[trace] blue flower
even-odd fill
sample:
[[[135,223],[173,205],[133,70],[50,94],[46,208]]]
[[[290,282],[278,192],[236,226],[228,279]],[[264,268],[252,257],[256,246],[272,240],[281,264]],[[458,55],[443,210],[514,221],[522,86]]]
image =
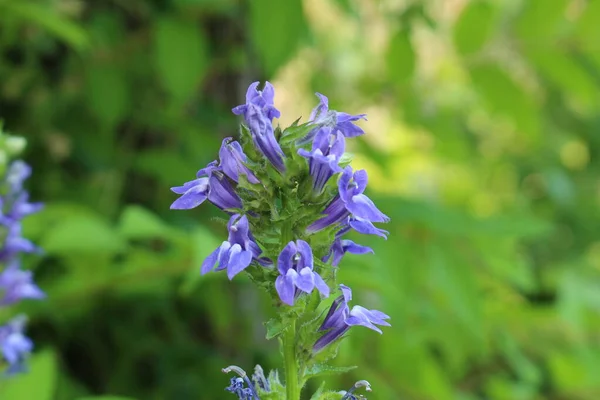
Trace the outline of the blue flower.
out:
[[[334,174],[342,171],[338,164],[345,150],[345,140],[343,134],[339,130],[334,133],[331,128],[323,128],[318,132],[313,141],[312,148],[310,152],[304,149],[299,149],[297,153],[309,160],[309,171],[313,180],[313,188],[315,192],[320,193],[330,177]]]
[[[207,199],[222,210],[242,208],[242,204],[241,200],[234,190],[221,168],[217,166],[217,161],[213,161],[206,167],[197,172],[197,179],[187,182],[182,186],[170,188],[174,193],[182,195],[177,200],[172,203],[170,209],[189,209],[197,207]]]
[[[31,340],[24,335],[23,332],[25,326],[26,320],[25,316],[20,316],[10,321],[5,325],[0,327],[0,348],[3,358],[8,362],[9,367],[5,374],[11,374],[23,371],[23,364],[26,358],[33,348],[33,344]]]
[[[229,280],[249,266],[253,259],[258,260],[261,250],[252,237],[249,228],[249,223],[246,215],[233,214],[228,223],[229,238],[225,241],[206,258],[201,267],[201,274],[203,275],[213,270],[216,264],[217,266],[216,271],[227,269],[227,273]]]
[[[359,170],[353,173],[351,167],[347,166],[339,180],[338,185],[339,193],[329,204],[322,213],[326,216],[312,223],[307,229],[308,233],[313,233],[332,225],[341,223],[345,221],[352,226],[353,223],[363,229],[363,220],[369,223],[376,222],[388,222],[389,218],[378,209],[372,201],[363,193],[366,188],[368,180],[367,173],[363,170]],[[349,215],[353,217],[352,221],[348,220]]]
[[[258,397],[255,397],[253,392],[251,388],[246,387],[244,379],[240,377],[232,377],[230,380],[230,386],[226,387],[225,390],[237,395],[239,400],[249,400],[258,399]]]
[[[255,82],[249,86],[246,96],[246,104],[238,106],[232,109],[233,113],[237,115],[243,115],[246,121],[255,145],[260,152],[272,163],[275,168],[282,172],[285,171],[285,167],[284,160],[285,156],[280,146],[275,137],[272,119],[280,116],[279,112],[274,106],[274,87],[268,82],[265,83],[265,88],[261,91],[257,90],[258,82]]]
[[[296,292],[296,288],[306,293],[311,293],[315,286],[324,297],[329,297],[329,288],[320,275],[313,271],[314,265],[312,250],[309,244],[302,240],[297,240],[296,242],[290,241],[281,252],[278,258],[278,269],[280,273],[276,280],[275,285],[278,294],[283,302],[289,305],[293,305],[295,300]]]
[[[386,320],[391,317],[377,310],[369,310],[360,306],[355,306],[350,310],[348,304],[352,298],[352,292],[350,288],[340,283],[341,294],[333,303],[320,328],[319,331],[328,331],[316,341],[313,347],[313,351],[317,352],[341,337],[353,326],[361,325],[373,330],[381,334],[383,332],[375,325],[388,326],[392,326]]]
[[[19,269],[18,260],[13,260],[12,264],[8,266],[4,270],[0,275],[0,293],[2,296],[0,299],[0,304],[5,306],[16,303],[22,299],[41,299],[45,297],[45,295],[37,285],[33,281],[32,271],[24,271]]]
[[[239,175],[241,174],[246,175],[249,182],[255,184],[259,183],[258,179],[246,165],[248,161],[247,157],[243,152],[241,145],[237,141],[233,141],[231,137],[228,137],[223,140],[219,153],[220,165],[224,173],[235,182],[239,182]]]
[[[353,123],[361,119],[366,120],[366,114],[353,115],[333,110],[329,110],[328,98],[322,94],[316,93],[320,103],[313,109],[309,118],[309,121],[318,126],[308,133],[307,136],[300,140],[299,144],[309,143],[319,132],[324,127],[328,127],[335,131],[339,131],[346,137],[355,137],[364,134],[364,131],[358,126]]]
[[[331,257],[332,259],[331,266],[338,266],[345,253],[348,252],[354,254],[360,254],[375,253],[370,247],[364,246],[357,244],[351,240],[343,239],[337,237],[334,241],[332,245],[328,254],[323,258],[323,262],[327,262]]]

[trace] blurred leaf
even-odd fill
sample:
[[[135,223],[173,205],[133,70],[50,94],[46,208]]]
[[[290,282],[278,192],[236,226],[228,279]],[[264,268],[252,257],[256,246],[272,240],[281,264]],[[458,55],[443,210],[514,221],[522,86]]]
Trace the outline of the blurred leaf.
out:
[[[146,239],[169,236],[169,233],[171,228],[166,224],[152,212],[138,205],[129,205],[122,212],[119,225],[119,232],[122,237],[132,239]]]
[[[585,48],[591,52],[598,53],[598,42],[597,38],[598,34],[598,27],[600,23],[600,2],[596,1],[588,1],[582,14],[576,24],[576,29],[577,39],[583,44]]]
[[[5,13],[11,13],[46,30],[55,36],[63,40],[73,47],[78,50],[82,50],[87,47],[89,39],[84,29],[74,22],[56,13],[52,8],[32,2],[24,1],[13,2],[0,2],[0,14]]]
[[[539,128],[538,113],[535,105],[533,101],[530,97],[513,79],[497,66],[492,64],[484,64],[471,68],[470,73],[475,87],[481,95],[492,111],[508,117],[517,124],[525,137],[533,138],[537,138],[539,134]]]
[[[198,170],[197,166],[193,165],[177,154],[171,151],[161,150],[146,150],[134,155],[134,168],[139,171],[154,177],[163,185],[167,187],[172,186],[179,185],[188,180],[194,179],[196,171]]]
[[[564,95],[568,99],[574,104],[576,112],[594,113],[600,106],[600,92],[596,83],[592,76],[588,73],[584,67],[577,62],[573,55],[565,54],[561,51],[543,50],[539,50],[528,53],[528,57],[544,77],[557,87]]]
[[[123,240],[112,227],[108,224],[106,220],[98,216],[90,214],[75,214],[61,221],[47,231],[40,246],[48,253],[53,254],[68,255],[72,253],[100,253],[107,254],[114,253],[124,248],[125,244]]]
[[[86,70],[86,82],[89,107],[93,113],[99,118],[106,130],[111,130],[127,113],[130,107],[131,101],[128,85],[128,82],[123,69],[112,65],[103,65],[95,62]]]
[[[307,31],[302,2],[301,0],[274,1],[268,0],[254,0],[248,3],[250,10],[250,32],[253,44],[267,76],[274,76],[278,69],[295,54],[301,39]]]
[[[387,52],[386,57],[388,73],[391,79],[396,85],[397,87],[401,88],[409,82],[415,70],[415,55],[411,40],[410,31],[407,29],[402,29],[392,36]]]
[[[200,25],[180,19],[163,18],[158,21],[155,28],[154,43],[154,59],[158,75],[166,89],[178,100],[185,100],[197,90],[198,86],[204,77],[208,69],[210,61],[205,37],[201,29]]]
[[[81,397],[76,400],[136,400],[130,397],[123,397],[119,396],[103,395],[105,396],[101,396]]]
[[[523,3],[523,9],[515,21],[516,32],[521,38],[526,40],[526,46],[538,46],[540,41],[552,41],[559,29],[560,22],[565,20],[565,9],[569,0],[528,0]]]
[[[9,379],[4,379],[0,388],[0,397],[3,399],[19,399],[52,400],[54,397],[57,375],[57,370],[56,357],[54,352],[50,350],[46,350],[33,355],[27,362],[28,372],[14,376]]]
[[[470,2],[466,5],[454,26],[454,43],[459,53],[463,56],[478,52],[487,43],[494,32],[495,24],[496,10],[494,6],[487,1],[483,0],[475,0]]]

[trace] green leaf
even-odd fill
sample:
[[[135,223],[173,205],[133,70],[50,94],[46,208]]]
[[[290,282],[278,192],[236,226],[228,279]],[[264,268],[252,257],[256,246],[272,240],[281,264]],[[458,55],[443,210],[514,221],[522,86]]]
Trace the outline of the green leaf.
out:
[[[274,338],[278,336],[286,329],[288,325],[283,324],[281,320],[279,319],[273,318],[271,319],[265,323],[265,326],[267,331],[266,335],[266,339],[269,340]]]
[[[346,373],[353,370],[357,368],[356,366],[341,367],[324,364],[314,364],[308,368],[304,375],[304,379],[308,380],[309,379],[321,376],[334,375],[339,374]]]
[[[6,13],[11,13],[44,29],[53,35],[63,40],[77,50],[84,50],[88,45],[89,39],[84,29],[76,23],[58,14],[51,8],[33,2],[19,1],[14,2],[0,3],[0,15]]]
[[[56,254],[67,255],[73,252],[78,253],[101,253],[108,254],[117,252],[124,248],[125,244],[123,240],[117,233],[114,228],[109,225],[106,220],[99,216],[91,214],[76,214],[59,222],[52,228],[48,230],[40,246],[49,254]]]
[[[401,88],[409,82],[414,73],[416,60],[415,57],[415,53],[411,41],[410,31],[407,29],[403,29],[399,31],[392,37],[387,50],[386,58],[388,73],[390,77],[397,87]]]
[[[130,239],[147,239],[159,237],[168,237],[171,228],[166,224],[152,212],[138,205],[128,205],[121,214],[118,230],[122,237]]]
[[[57,372],[56,357],[54,352],[50,350],[46,350],[32,356],[27,363],[29,370],[27,373],[16,375],[7,379],[3,379],[2,385],[0,385],[0,398],[5,399],[22,399],[51,400],[54,398],[54,394],[56,387]]]
[[[165,88],[173,95],[176,100],[185,100],[194,93],[207,72],[209,64],[208,48],[204,33],[200,30],[200,25],[194,22],[190,22],[180,19],[166,18],[158,21],[155,28],[154,41],[154,56],[157,73]]]
[[[325,384],[323,381],[315,393],[312,395],[310,400],[318,400],[322,394],[324,390]]]
[[[595,80],[581,64],[572,55],[559,51],[550,49],[546,50],[536,50],[529,53],[528,57],[540,72],[541,75],[547,79],[560,90],[577,112],[590,113],[595,113],[600,105],[600,93],[597,88]]]
[[[523,3],[523,8],[520,14],[515,20],[515,29],[518,36],[522,39],[526,40],[525,46],[539,46],[541,40],[550,42],[555,38],[560,27],[560,23],[565,21],[565,9],[569,1],[567,0],[528,0]]]
[[[279,141],[282,146],[296,141],[306,136],[310,132],[318,127],[318,125],[313,124],[309,122],[299,125],[293,125],[283,130],[281,138]]]
[[[493,34],[495,26],[496,9],[487,1],[476,0],[469,3],[465,6],[454,27],[454,33],[453,37],[456,48],[461,55],[467,55],[475,53],[481,49]]]
[[[255,49],[267,76],[274,76],[278,68],[287,62],[294,54],[299,46],[300,40],[306,34],[307,28],[301,0],[274,1],[270,0],[253,0],[248,3],[250,10],[250,33]]]
[[[122,68],[114,65],[105,65],[94,63],[87,68],[86,77],[86,93],[89,108],[98,118],[105,129],[110,130],[127,114],[131,104],[131,98],[126,77]]]

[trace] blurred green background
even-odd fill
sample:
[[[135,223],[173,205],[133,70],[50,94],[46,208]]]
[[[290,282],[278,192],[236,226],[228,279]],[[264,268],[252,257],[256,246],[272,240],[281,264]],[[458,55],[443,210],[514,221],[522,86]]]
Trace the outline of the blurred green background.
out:
[[[271,312],[269,301],[242,276],[229,283],[224,273],[199,277],[200,261],[226,237],[221,213],[208,204],[189,212],[168,210],[175,197],[168,189],[192,178],[197,170],[216,157],[221,138],[237,134],[238,119],[231,114],[252,81],[269,79],[276,87],[276,106],[282,110],[282,126],[308,114],[317,101],[315,90],[328,95],[333,109],[369,115],[365,136],[349,141],[357,168],[367,168],[371,177],[369,194],[392,219],[388,241],[356,236],[355,240],[374,247],[377,255],[347,256],[340,269],[340,281],[355,289],[355,303],[387,312],[393,325],[382,336],[358,327],[343,344],[337,364],[360,366],[350,374],[329,379],[328,387],[345,389],[358,379],[369,379],[375,390],[368,398],[418,400],[599,399],[600,391],[600,0],[583,0],[0,0],[0,114],[8,130],[29,140],[25,158],[35,169],[29,184],[33,199],[48,203],[44,212],[26,219],[26,233],[46,250],[45,256],[25,259],[49,297],[45,302],[24,304],[19,310],[30,314],[30,333],[37,343],[30,374],[3,383],[1,399],[66,400],[105,393],[140,399],[229,399],[222,367],[235,363],[249,370],[258,362],[267,370],[280,367],[277,343],[265,341],[263,323]]]

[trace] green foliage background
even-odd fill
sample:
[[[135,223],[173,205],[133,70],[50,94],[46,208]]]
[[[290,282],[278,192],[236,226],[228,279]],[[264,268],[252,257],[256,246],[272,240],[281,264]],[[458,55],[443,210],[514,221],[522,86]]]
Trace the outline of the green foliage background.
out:
[[[374,386],[373,399],[458,400],[487,399],[598,399],[600,395],[600,163],[600,0],[99,0],[0,0],[0,115],[7,129],[28,138],[26,158],[35,168],[29,185],[33,199],[48,203],[45,211],[27,221],[27,234],[43,246],[46,256],[27,258],[49,300],[20,308],[31,316],[30,331],[37,345],[29,374],[1,384],[1,399],[68,400],[109,393],[123,397],[94,397],[98,399],[227,399],[221,367],[235,363],[250,370],[256,362],[267,369],[281,367],[276,343],[263,340],[270,303],[243,278],[229,282],[223,273],[198,277],[201,260],[220,243],[226,231],[217,211],[208,204],[188,213],[168,210],[175,197],[167,188],[184,182],[215,157],[222,137],[236,135],[238,122],[229,109],[240,103],[249,82],[268,79],[275,84],[283,125],[308,114],[316,102],[315,90],[328,95],[333,109],[369,114],[365,135],[352,144],[358,166],[370,170],[370,195],[391,218],[389,241],[358,239],[376,249],[376,256],[347,256],[340,270],[340,280],[355,289],[355,302],[390,313],[392,325],[382,336],[358,327],[342,345],[338,365],[359,365],[358,370],[327,380],[330,388],[348,388],[356,379],[368,379]]]

